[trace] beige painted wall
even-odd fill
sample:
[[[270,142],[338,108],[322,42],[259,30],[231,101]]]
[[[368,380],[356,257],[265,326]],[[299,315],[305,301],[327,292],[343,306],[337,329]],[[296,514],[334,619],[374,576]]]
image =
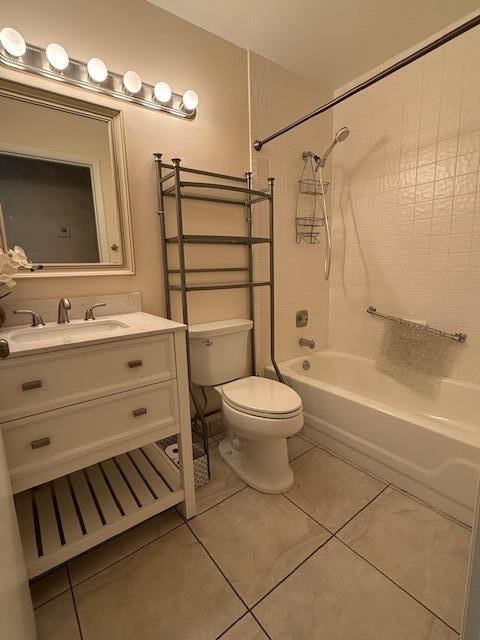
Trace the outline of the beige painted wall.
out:
[[[199,93],[200,101],[198,116],[192,123],[115,100],[95,96],[89,91],[61,86],[57,83],[1,68],[0,73],[3,77],[57,91],[64,91],[75,97],[122,109],[124,117],[136,267],[136,276],[56,278],[35,278],[18,281],[14,297],[35,298],[141,291],[146,311],[164,314],[164,296],[154,174],[153,152],[163,152],[166,159],[179,156],[186,165],[235,174],[244,172],[249,167],[247,52],[141,0],[82,0],[45,0],[40,3],[35,0],[25,0],[2,6],[2,23],[18,29],[28,41],[44,46],[56,40],[65,46],[72,57],[86,60],[93,56],[100,56],[112,70],[118,72],[134,69],[149,83],[165,79],[177,92],[191,87]],[[209,302],[194,302],[193,320],[200,321],[232,316],[243,312],[245,298],[228,294],[212,294]],[[210,211],[203,208],[202,212],[209,217]]]
[[[266,145],[260,153],[252,151],[252,170],[260,181],[270,175],[275,177],[275,245],[277,348],[277,359],[281,360],[303,354],[308,354],[309,350],[298,345],[298,338],[302,336],[315,339],[317,348],[325,348],[327,344],[328,328],[328,288],[323,276],[323,265],[325,246],[323,235],[319,244],[296,243],[295,223],[298,183],[303,168],[302,151],[311,149],[321,154],[331,141],[332,119],[330,113],[302,125],[291,132]],[[256,54],[250,53],[251,126],[252,140],[266,136],[329,99],[329,93],[316,84],[297,75]],[[263,322],[259,348],[264,362],[268,361],[269,345],[268,301],[265,290],[258,293]],[[302,329],[295,328],[295,311],[308,308],[310,317],[309,326]],[[312,202],[309,196],[302,196],[299,202],[299,212],[305,216],[311,210]],[[330,179],[328,166],[324,178]]]
[[[469,335],[466,345],[452,343],[450,358],[450,375],[480,384],[480,201],[479,180],[480,146],[480,32],[478,27],[339,106],[334,111],[334,129],[347,124],[351,130],[350,138],[336,149],[334,173],[334,257],[330,290],[330,347],[375,359],[381,341],[385,322],[367,315],[366,309],[371,303],[384,312],[429,323],[433,326],[453,331],[464,331]]]

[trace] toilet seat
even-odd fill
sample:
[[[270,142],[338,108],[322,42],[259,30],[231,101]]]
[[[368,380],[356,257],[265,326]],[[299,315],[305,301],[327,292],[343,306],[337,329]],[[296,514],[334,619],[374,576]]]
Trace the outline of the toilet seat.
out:
[[[222,399],[225,404],[235,410],[245,414],[259,417],[277,419],[286,419],[295,417],[302,413],[302,402],[300,396],[292,389],[286,385],[270,379],[253,376],[233,381],[222,386]]]

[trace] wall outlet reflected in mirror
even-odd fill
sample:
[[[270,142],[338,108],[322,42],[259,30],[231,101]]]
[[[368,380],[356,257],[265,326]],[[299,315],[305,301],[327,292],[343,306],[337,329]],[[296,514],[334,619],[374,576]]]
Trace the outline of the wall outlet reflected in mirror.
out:
[[[69,228],[63,225],[57,227],[57,237],[60,238],[71,238],[71,232]]]

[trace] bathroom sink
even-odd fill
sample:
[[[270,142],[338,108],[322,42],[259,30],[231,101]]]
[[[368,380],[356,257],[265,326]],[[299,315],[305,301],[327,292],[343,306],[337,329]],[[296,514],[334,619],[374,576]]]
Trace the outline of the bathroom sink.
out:
[[[62,324],[49,324],[43,327],[31,327],[27,329],[21,329],[17,331],[12,331],[9,338],[12,343],[25,344],[35,344],[40,346],[44,343],[48,343],[56,339],[61,341],[73,339],[74,340],[88,339],[93,336],[99,334],[103,336],[116,333],[130,326],[126,323],[118,320],[107,320],[83,321],[74,321],[70,323]]]
[[[102,316],[94,320],[72,319],[69,323],[59,324],[55,322],[49,322],[45,325],[40,327],[22,326],[12,326],[0,331],[0,339],[8,344],[8,357],[24,356],[77,347],[99,344],[112,341],[137,338],[175,331],[185,331],[186,326],[142,311]]]

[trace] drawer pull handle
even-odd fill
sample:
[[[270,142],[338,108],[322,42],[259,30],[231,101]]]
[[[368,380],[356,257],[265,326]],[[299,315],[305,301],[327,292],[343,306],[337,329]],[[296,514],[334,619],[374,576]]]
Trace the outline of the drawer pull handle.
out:
[[[147,412],[147,408],[143,407],[141,408],[135,409],[133,412],[133,416],[136,417],[138,417],[146,414]]]
[[[22,383],[22,390],[25,391],[34,389],[42,387],[42,381],[40,380],[31,380],[33,381],[29,381]]]
[[[128,362],[128,367],[130,368],[134,368],[139,367],[143,365],[143,361],[140,359],[136,360],[133,360]]]
[[[42,448],[51,444],[51,442],[49,437],[45,437],[37,440],[32,441],[31,444],[31,448],[34,449]]]

